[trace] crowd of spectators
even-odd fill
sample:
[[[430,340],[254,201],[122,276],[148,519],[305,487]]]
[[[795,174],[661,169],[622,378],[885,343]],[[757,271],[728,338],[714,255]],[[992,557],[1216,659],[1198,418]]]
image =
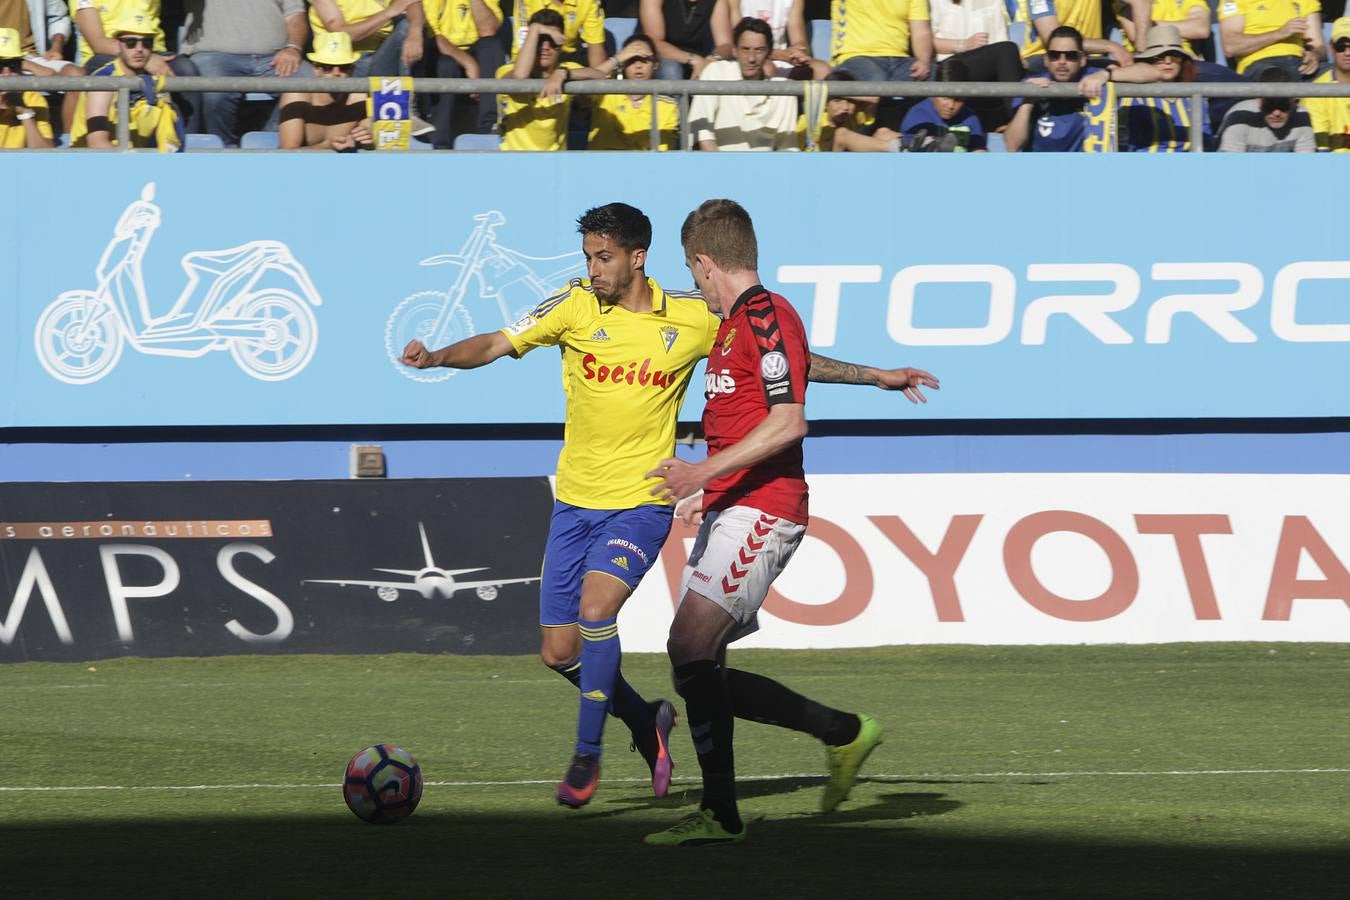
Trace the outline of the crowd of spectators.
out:
[[[1080,151],[1098,148],[1092,108],[1108,83],[1261,82],[1350,82],[1350,18],[1316,0],[0,0],[0,79],[0,148],[115,147],[118,109],[110,92],[43,93],[22,84],[24,75],[135,75],[143,84],[131,97],[129,129],[133,146],[179,151],[189,134],[208,135],[213,146],[237,147],[247,131],[274,132],[280,149],[356,150],[371,147],[371,124],[366,93],[167,93],[163,76],[421,76],[544,80],[544,89],[516,94],[422,94],[412,114],[411,131],[435,149],[451,149],[460,134],[487,135],[504,150],[645,149],[680,148],[679,104],[646,94],[578,95],[563,88],[569,81],[592,79],[798,80],[820,82],[825,104],[797,96],[693,95],[688,110],[689,149],[708,151],[984,151],[995,136],[1009,151]],[[1209,150],[1350,153],[1350,97],[1205,102],[1199,132]],[[1125,98],[1111,112],[1122,151],[1169,152],[1190,150],[1192,105],[1184,98]],[[971,99],[857,96],[848,83],[907,81],[1077,83],[1078,98]],[[635,32],[616,47],[606,17],[634,20]],[[809,30],[829,25],[829,50]]]

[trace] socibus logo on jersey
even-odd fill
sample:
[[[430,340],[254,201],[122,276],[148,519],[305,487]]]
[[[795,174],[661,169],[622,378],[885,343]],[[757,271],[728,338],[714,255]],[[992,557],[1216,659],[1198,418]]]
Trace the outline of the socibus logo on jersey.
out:
[[[673,385],[677,380],[677,373],[652,368],[652,359],[648,357],[640,362],[634,361],[622,362],[614,365],[600,364],[597,355],[588,352],[582,359],[584,378],[602,383],[620,383],[642,387],[650,386],[659,389],[664,389]]]
[[[1012,269],[996,264],[918,264],[900,268],[890,279],[883,325],[888,336],[898,344],[909,346],[990,346],[1013,338],[1023,345],[1046,345],[1053,321],[1072,320],[1081,332],[1103,345],[1170,344],[1189,318],[1230,344],[1256,343],[1263,338],[1252,328],[1264,318],[1275,340],[1292,343],[1350,343],[1350,321],[1319,321],[1317,282],[1350,282],[1350,260],[1292,261],[1278,269],[1269,283],[1261,268],[1249,262],[1158,262],[1148,267],[1149,293],[1161,294],[1149,302],[1140,333],[1134,333],[1120,320],[1146,293],[1141,270],[1124,263],[1027,264],[1021,282]],[[882,284],[884,267],[878,265],[782,265],[776,274],[779,283],[815,285],[808,339],[813,347],[837,344],[841,296],[846,285]],[[978,324],[951,326],[929,323],[916,313],[921,287],[970,284],[985,305]],[[1210,291],[1215,282],[1232,284],[1226,291]],[[1073,293],[1073,286],[1087,284],[1093,292]],[[1258,306],[1268,298],[1268,312]],[[1026,293],[1041,293],[1025,302]]]

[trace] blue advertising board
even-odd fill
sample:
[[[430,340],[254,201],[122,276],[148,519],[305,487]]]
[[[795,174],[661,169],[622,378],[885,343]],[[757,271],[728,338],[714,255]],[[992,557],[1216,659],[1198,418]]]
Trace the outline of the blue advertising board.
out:
[[[761,279],[797,305],[816,352],[853,361],[923,367],[941,376],[944,390],[921,413],[930,419],[992,419],[1325,417],[1350,415],[1350,397],[1337,388],[1350,378],[1350,248],[1331,220],[1350,186],[1326,157],[1205,156],[723,154],[233,154],[6,154],[13,215],[0,219],[7,263],[0,272],[0,427],[561,422],[558,356],[545,350],[469,372],[407,370],[396,362],[404,343],[417,336],[433,346],[503,327],[585,269],[574,219],[589,207],[620,199],[646,210],[656,228],[647,271],[664,286],[690,288],[677,235],[685,214],[708,196],[737,198],[757,221]],[[811,419],[865,419],[911,414],[872,391],[822,385],[811,390]],[[681,417],[697,419],[702,399],[694,388]]]

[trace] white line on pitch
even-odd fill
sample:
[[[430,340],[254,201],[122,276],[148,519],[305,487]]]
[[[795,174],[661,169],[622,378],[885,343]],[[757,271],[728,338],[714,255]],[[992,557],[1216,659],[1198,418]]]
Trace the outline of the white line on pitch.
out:
[[[894,781],[934,779],[1086,777],[1190,777],[1209,776],[1350,774],[1348,768],[1303,768],[1295,769],[1164,770],[1160,771],[1087,771],[873,774],[863,776],[863,780]],[[272,789],[332,789],[340,787],[340,783],[235,783],[228,784],[159,785],[0,786],[0,793],[39,793],[117,791],[214,791]],[[443,787],[486,787],[539,785],[556,783],[556,779],[518,779],[513,780],[455,781],[425,781],[426,786]],[[790,773],[786,774],[742,776],[742,781],[770,781],[796,779],[825,779],[823,773]],[[607,778],[606,783],[647,783],[647,778]],[[675,779],[676,783],[696,784],[698,779]]]

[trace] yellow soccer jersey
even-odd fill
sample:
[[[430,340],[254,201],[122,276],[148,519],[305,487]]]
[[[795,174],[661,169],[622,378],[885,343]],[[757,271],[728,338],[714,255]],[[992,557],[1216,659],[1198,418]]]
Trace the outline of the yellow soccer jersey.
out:
[[[628,95],[598,95],[593,97],[590,132],[588,138],[588,150],[649,150],[651,146],[651,97],[641,97],[641,105],[636,105]],[[671,98],[660,96],[656,97],[658,124],[660,135],[658,149],[664,151],[676,150],[678,144],[679,118],[678,104]]]
[[[1028,26],[1026,40],[1021,55],[1025,59],[1044,54],[1045,49],[1034,24],[1036,19],[1053,15],[1061,26],[1066,25],[1076,28],[1085,39],[1100,39],[1104,37],[1102,27],[1102,12],[1100,0],[1029,0],[1028,11],[1031,21]]]
[[[542,100],[535,92],[516,95],[502,94],[497,95],[498,116],[502,138],[501,149],[512,151],[557,151],[566,149],[567,128],[573,95],[565,94],[554,100]],[[497,69],[496,78],[503,78],[514,69],[514,64],[508,63]],[[576,63],[566,62],[560,64],[560,68],[581,68]]]
[[[1206,0],[1153,0],[1151,11],[1151,19],[1156,24],[1172,24],[1179,25],[1187,20],[1195,9],[1209,13],[1210,8]],[[1117,18],[1127,18],[1131,14],[1128,5],[1122,0],[1115,0],[1114,5]],[[1136,51],[1134,44],[1122,30],[1121,43],[1132,52]],[[1182,46],[1198,58],[1199,54],[1187,40],[1183,39]]]
[[[1320,12],[1320,3],[1315,0],[1224,0],[1219,5],[1218,12],[1220,21],[1239,15],[1244,17],[1243,33],[1253,35],[1265,34],[1282,28],[1290,19]],[[1303,53],[1302,35],[1298,35],[1269,45],[1237,59],[1237,73],[1242,74],[1254,62],[1262,59],[1285,56],[1301,57]]]
[[[445,38],[460,49],[468,50],[481,36],[471,12],[471,3],[467,0],[424,0],[423,5],[429,28],[435,34]],[[499,0],[481,0],[496,19],[499,25],[504,21]]]
[[[147,13],[155,19],[154,50],[166,53],[166,45],[163,29],[159,25],[161,10],[161,0],[70,0],[69,6],[72,19],[83,9],[97,9],[106,36],[113,37],[108,31],[110,23],[136,13]],[[86,38],[82,34],[78,40],[76,60],[82,65],[95,55]]]
[[[13,108],[0,109],[0,149],[24,149],[26,145],[26,134],[25,123],[17,119],[17,114]],[[48,104],[44,96],[38,92],[25,91],[22,95],[22,105],[35,113],[34,121],[40,134],[47,139],[52,139],[53,135]]]
[[[579,51],[581,41],[591,45],[603,45],[605,40],[604,15],[600,0],[513,0],[513,32],[510,56],[516,56],[527,32],[529,19],[536,12],[544,8],[552,8],[562,15],[564,23],[563,29],[565,40],[562,50],[563,54],[573,54]]]
[[[1301,102],[1309,112],[1318,150],[1336,152],[1350,152],[1350,98],[1342,97],[1304,97]],[[1327,72],[1315,79],[1313,83],[1335,83],[1334,70]]]
[[[363,21],[383,11],[389,4],[380,0],[335,0],[337,5],[348,25]],[[376,31],[354,44],[353,49],[358,52],[365,53],[372,52],[378,48],[393,30],[394,22],[387,22]],[[315,46],[319,44],[322,36],[328,33],[315,9],[311,3],[308,16]]]
[[[928,21],[930,17],[928,0],[831,0],[832,39],[831,43],[832,63],[835,67],[853,56],[906,57],[911,56],[909,21]]]
[[[623,509],[662,502],[649,493],[656,482],[645,475],[674,451],[676,419],[696,364],[709,354],[721,322],[695,292],[665,292],[654,280],[647,279],[653,293],[653,311],[635,314],[621,307],[604,304],[594,295],[587,280],[575,278],[566,288],[540,304],[532,314],[503,330],[518,357],[541,346],[560,346],[562,353],[562,382],[567,401],[564,443],[557,468],[556,497],[565,503],[589,509]]]

